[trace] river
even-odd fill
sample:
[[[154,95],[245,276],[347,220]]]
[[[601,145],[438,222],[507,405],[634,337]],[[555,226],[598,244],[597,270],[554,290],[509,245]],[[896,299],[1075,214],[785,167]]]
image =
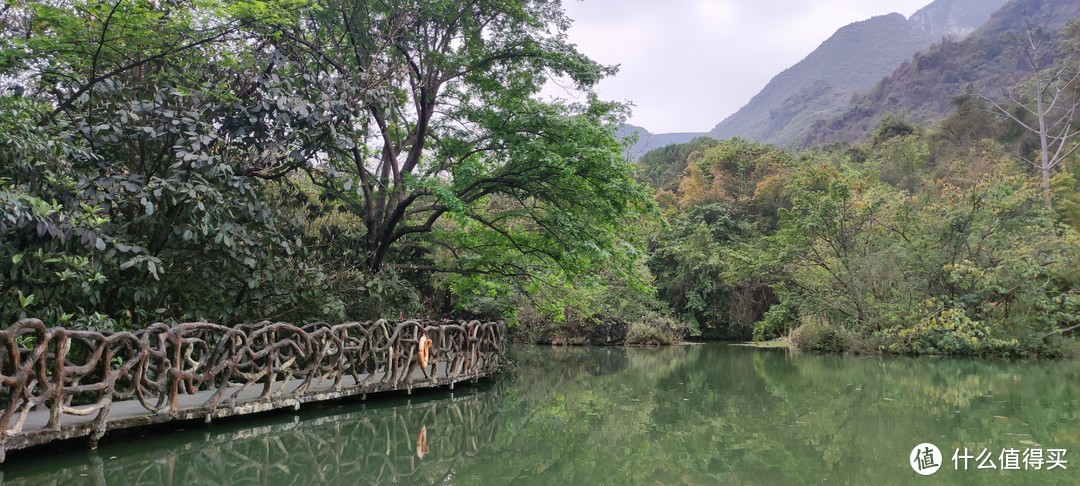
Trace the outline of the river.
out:
[[[298,414],[283,413],[105,440],[97,451],[86,451],[81,443],[67,449],[12,455],[0,469],[3,484],[63,485],[80,484],[533,484],[1080,484],[1080,363],[1068,361],[1019,362],[954,359],[820,356],[718,344],[647,349],[530,347],[514,350],[515,370],[491,383],[414,395],[386,397],[302,409]],[[912,450],[922,443],[934,444],[942,454],[927,461],[911,461]],[[937,473],[924,477],[915,472],[936,465]]]

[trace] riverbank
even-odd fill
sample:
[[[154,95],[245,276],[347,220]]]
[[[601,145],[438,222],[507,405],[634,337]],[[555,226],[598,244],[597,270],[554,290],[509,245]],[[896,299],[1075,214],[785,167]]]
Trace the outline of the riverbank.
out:
[[[774,339],[774,340],[755,342],[755,341],[735,343],[732,345],[761,349],[793,349],[792,343],[786,339]]]
[[[1022,358],[1080,358],[1080,339],[1059,333],[1042,334],[1017,332],[990,326],[966,318],[960,313],[946,314],[940,319],[925,319],[904,327],[896,327],[870,332],[860,332],[824,323],[802,324],[786,336],[792,348],[802,351],[832,354],[859,354],[913,356],[991,357]]]
[[[669,318],[660,316],[643,317],[632,322],[619,318],[596,313],[588,316],[571,317],[561,322],[554,322],[548,319],[538,319],[524,320],[509,329],[509,338],[511,342],[535,344],[581,346],[654,346],[679,344],[686,339],[690,331],[687,326]]]

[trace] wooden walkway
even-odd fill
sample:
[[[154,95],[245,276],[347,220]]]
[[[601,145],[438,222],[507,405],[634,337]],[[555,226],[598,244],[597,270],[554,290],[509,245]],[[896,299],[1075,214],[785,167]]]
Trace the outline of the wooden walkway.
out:
[[[206,323],[153,327],[143,332],[121,336],[44,328],[39,321],[21,321],[0,333],[0,395],[6,407],[0,419],[0,461],[5,452],[73,438],[88,437],[92,448],[107,431],[133,428],[175,421],[204,420],[289,408],[298,409],[302,404],[384,392],[454,385],[459,382],[483,378],[496,371],[504,342],[504,326],[500,323],[425,324],[418,321],[392,323],[382,321],[297,327],[281,323],[234,329]]]

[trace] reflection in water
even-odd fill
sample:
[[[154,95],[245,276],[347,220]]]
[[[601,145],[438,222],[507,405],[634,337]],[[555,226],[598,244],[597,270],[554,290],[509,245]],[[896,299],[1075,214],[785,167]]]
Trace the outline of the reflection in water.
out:
[[[906,462],[914,445],[934,442],[947,457],[932,482],[954,484],[1077,484],[1080,479],[1080,362],[1027,362],[814,356],[720,345],[701,345],[652,349],[590,348],[528,348],[516,350],[517,372],[488,387],[467,389],[466,395],[432,394],[421,400],[392,399],[325,409],[303,410],[297,417],[280,415],[221,424],[130,443],[115,440],[95,452],[34,459],[12,457],[0,468],[8,484],[192,484],[196,483],[319,484],[401,483],[416,484],[798,484],[823,482],[851,484],[905,484],[921,480]],[[977,453],[986,448],[996,456],[1004,448],[1066,448],[1069,469],[1048,471],[953,470],[951,452],[964,447]]]
[[[426,454],[430,451],[429,447],[427,443],[427,432],[426,425],[421,425],[419,433],[417,440],[416,450],[416,454],[419,459],[423,459]]]
[[[121,443],[104,444],[98,452],[87,454],[82,460],[61,465],[42,463],[26,468],[10,463],[4,465],[8,478],[3,484],[65,485],[78,484],[144,484],[167,485],[207,484],[349,484],[403,482],[409,484],[429,484],[442,481],[458,460],[475,456],[482,444],[490,443],[499,428],[498,407],[501,392],[489,388],[480,393],[469,393],[465,396],[442,393],[424,401],[377,408],[353,404],[342,414],[342,408],[309,411],[300,416],[262,418],[266,424],[252,426],[252,421],[216,425],[196,431],[181,431],[176,438],[157,437],[135,447]],[[24,477],[13,478],[12,472]]]
[[[459,477],[482,477],[485,484],[556,483],[591,484],[801,484],[809,482],[836,482],[850,484],[898,484],[919,479],[906,461],[913,447],[922,442],[937,443],[949,462],[936,476],[950,483],[1076,484],[1080,478],[1080,410],[1078,400],[1080,368],[1076,362],[1027,362],[878,358],[796,355],[780,350],[762,350],[720,345],[706,345],[660,349],[590,350],[534,349],[520,355],[514,400],[508,400],[502,416],[507,419],[492,450],[497,460],[457,468]],[[1040,471],[952,470],[952,450],[965,447],[977,451],[1027,447],[1066,448],[1078,456],[1071,470]],[[620,363],[620,373],[598,376],[591,370],[608,360]]]

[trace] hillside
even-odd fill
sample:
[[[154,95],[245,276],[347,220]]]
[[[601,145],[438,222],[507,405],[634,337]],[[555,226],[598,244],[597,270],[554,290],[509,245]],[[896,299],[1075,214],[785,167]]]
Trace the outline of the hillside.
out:
[[[843,117],[853,98],[875,87],[877,83],[918,52],[925,50],[941,39],[961,39],[977,30],[1007,0],[936,0],[915,13],[908,19],[896,13],[875,17],[843,27],[802,60],[776,76],[742,108],[718,124],[709,133],[680,133],[654,134],[641,127],[626,124],[620,131],[621,135],[638,134],[638,140],[627,152],[635,160],[646,152],[675,143],[685,143],[701,135],[724,139],[735,137],[782,146],[797,146],[806,139],[811,128],[821,129],[828,126],[826,122]]]
[[[799,140],[813,121],[827,119],[840,115],[854,93],[872,86],[920,48],[931,45],[933,39],[926,33],[913,28],[902,15],[894,13],[845,26],[799,63],[777,75],[746,105],[707,133],[675,133],[655,134],[642,127],[627,124],[621,128],[619,134],[625,136],[636,133],[639,139],[629,150],[630,158],[636,159],[645,153],[671,144],[685,143],[701,135],[721,139],[737,137],[788,146]]]
[[[936,0],[914,14],[909,20],[896,13],[875,17],[843,27],[804,59],[776,76],[742,108],[714,127],[707,135],[719,139],[737,137],[784,146],[794,145],[803,139],[808,129],[816,122],[831,119],[843,113],[853,96],[869,89],[915,53],[925,49],[944,37],[962,38],[983,24],[1006,0]],[[690,133],[668,134],[654,134],[634,126],[640,133],[639,141],[630,151],[633,156],[672,143],[682,143],[704,134]]]
[[[752,140],[786,146],[795,145],[803,139],[808,129],[816,123],[842,114],[853,96],[872,87],[915,53],[923,50],[942,38],[962,38],[981,26],[1005,0],[938,0],[917,11],[909,20],[895,13],[851,24],[839,30],[802,61],[777,76],[743,108],[716,126],[709,134],[717,138],[744,137]]]
[[[716,126],[708,135],[722,139],[738,136],[752,140],[788,146],[800,139],[804,129],[816,120],[827,119],[840,114],[853,93],[872,86],[915,52],[930,45],[934,39],[928,33],[915,29],[901,14],[889,14],[849,25],[842,28],[804,59],[775,77],[745,106]]]
[[[630,124],[623,124],[617,131],[618,137],[627,137],[636,134],[637,138],[636,142],[628,149],[627,154],[631,160],[637,160],[647,152],[674,144],[683,144],[699,137],[708,136],[704,133],[674,133],[654,134],[642,127]]]
[[[999,10],[981,27],[962,41],[946,40],[906,61],[869,91],[854,98],[844,111],[831,119],[817,121],[800,145],[807,146],[837,141],[855,141],[866,135],[885,113],[898,113],[914,123],[927,123],[944,117],[952,108],[951,100],[970,86],[984,93],[993,94],[1023,78],[1030,71],[1022,60],[1014,35],[1030,25],[1040,26],[1052,34],[1072,20],[1080,17],[1080,3],[1069,0],[1012,0]]]
[[[945,36],[961,39],[972,33],[984,24],[996,10],[1004,5],[1005,1],[967,0],[938,0],[914,13],[908,20],[913,26],[939,39]]]

